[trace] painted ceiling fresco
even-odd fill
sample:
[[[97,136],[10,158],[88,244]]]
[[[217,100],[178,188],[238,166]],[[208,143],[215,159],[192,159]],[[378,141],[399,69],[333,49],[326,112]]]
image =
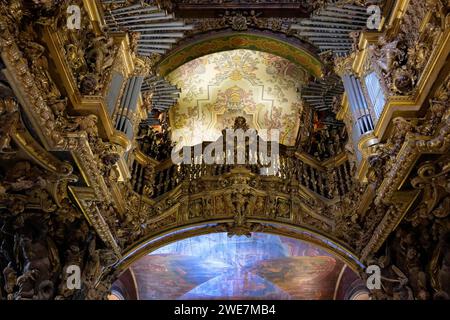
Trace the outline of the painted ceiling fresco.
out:
[[[303,69],[283,58],[267,53],[243,49],[238,49],[210,54],[191,61],[183,65],[167,76],[168,80],[182,90],[178,104],[170,109],[170,120],[172,128],[172,140],[180,147],[186,145],[193,145],[206,141],[214,141],[221,135],[221,131],[225,128],[231,128],[237,115],[246,118],[250,127],[260,131],[261,136],[265,139],[270,136],[272,130],[276,129],[280,130],[280,142],[289,146],[294,145],[299,128],[299,113],[301,106],[296,85],[305,81],[307,74]],[[267,130],[267,135],[262,131]]]
[[[131,267],[136,278],[140,299],[302,299],[333,299],[336,283],[344,264],[323,250],[305,242],[285,237],[254,232],[250,238],[243,236],[229,238],[226,233],[216,233],[214,234],[197,236],[176,242],[161,248],[134,263]]]

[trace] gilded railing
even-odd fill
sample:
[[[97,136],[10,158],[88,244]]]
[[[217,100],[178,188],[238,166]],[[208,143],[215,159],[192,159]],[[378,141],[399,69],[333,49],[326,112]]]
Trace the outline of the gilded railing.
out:
[[[192,157],[190,163],[175,164],[170,158],[156,166],[150,165],[145,166],[136,161],[132,164],[131,179],[134,189],[137,193],[146,195],[152,198],[157,198],[174,189],[182,183],[194,181],[203,177],[217,177],[230,172],[232,168],[239,166],[247,169],[256,175],[266,175],[260,170],[268,167],[261,164],[265,162],[260,157],[260,153],[250,150],[247,145],[245,152],[245,163],[239,164],[218,163],[208,164],[201,160],[201,156],[194,156],[196,150],[203,150],[214,142],[205,142],[200,145],[190,147]],[[332,199],[345,194],[349,191],[352,183],[351,167],[349,161],[345,160],[328,167],[314,164],[295,153],[293,148],[278,144],[279,153],[273,159],[271,165],[277,168],[270,174],[284,181],[296,183],[325,198]],[[234,159],[236,159],[237,151],[235,147]]]

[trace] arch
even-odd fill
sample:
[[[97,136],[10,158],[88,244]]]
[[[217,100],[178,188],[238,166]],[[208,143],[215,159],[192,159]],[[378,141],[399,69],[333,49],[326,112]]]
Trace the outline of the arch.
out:
[[[224,226],[230,226],[234,221],[230,219],[218,221],[208,221],[192,224],[188,224],[167,230],[160,233],[145,237],[138,241],[128,249],[114,267],[115,271],[119,274],[125,271],[134,262],[157,249],[174,242],[196,236],[220,232],[233,232],[233,226],[228,230],[224,229]],[[336,241],[329,238],[309,229],[279,222],[271,221],[264,221],[256,219],[247,219],[248,223],[253,227],[249,231],[285,236],[313,244],[328,252],[338,258],[354,271],[358,274],[365,266],[352,251]]]
[[[138,286],[135,275],[132,269],[128,267],[128,269],[124,271],[121,275],[121,277],[115,280],[111,287],[111,295],[107,298],[110,300],[139,300],[139,293]]]
[[[115,289],[112,289],[110,294],[108,296],[108,300],[125,300],[125,299],[122,293]]]
[[[219,32],[210,36],[200,36],[175,49],[166,56],[158,65],[158,71],[161,76],[165,76],[182,65],[199,57],[217,52],[238,49],[246,49],[267,52],[284,58],[302,67],[312,75],[317,78],[322,77],[322,63],[317,55],[313,53],[297,40],[293,38],[289,41],[269,32],[263,32],[248,31],[235,33],[225,32]]]

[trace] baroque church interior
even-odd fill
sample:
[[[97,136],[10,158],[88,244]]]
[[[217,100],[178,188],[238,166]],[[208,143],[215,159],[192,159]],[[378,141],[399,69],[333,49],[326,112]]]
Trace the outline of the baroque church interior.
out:
[[[0,0],[0,300],[161,300],[188,299],[347,300],[441,300],[450,298],[450,61],[450,1],[441,0]]]

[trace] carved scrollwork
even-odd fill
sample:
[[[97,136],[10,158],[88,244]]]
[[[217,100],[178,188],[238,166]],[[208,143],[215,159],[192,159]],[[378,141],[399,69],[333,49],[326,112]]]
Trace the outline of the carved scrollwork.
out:
[[[26,161],[18,162],[9,169],[2,178],[2,192],[0,196],[0,236],[2,243],[0,250],[0,267],[6,280],[1,290],[3,296],[10,300],[30,300],[73,299],[75,291],[67,289],[67,275],[65,271],[69,265],[77,265],[86,273],[92,274],[91,279],[82,279],[82,289],[77,292],[80,298],[88,298],[91,291],[92,286],[100,280],[100,274],[95,273],[95,268],[87,262],[95,258],[94,251],[85,252],[86,242],[89,237],[90,229],[82,213],[75,207],[71,203],[67,197],[57,203],[47,191],[51,186],[59,183],[59,178]],[[91,234],[90,241],[97,241],[95,235]],[[107,263],[101,260],[101,267]],[[91,298],[101,298],[98,294]]]
[[[390,35],[384,35],[379,38],[379,44],[370,46],[370,57],[373,66],[379,75],[385,82],[391,94],[396,94],[407,95],[412,93],[430,57],[437,40],[445,29],[445,23],[448,9],[441,0],[423,1],[416,0],[409,3],[400,26],[400,30],[398,34]],[[428,23],[422,28],[424,19],[428,19]]]
[[[7,155],[15,154],[15,151],[12,146],[11,143],[13,131],[15,131],[19,121],[18,103],[14,99],[10,98],[0,99],[0,153],[3,157]]]
[[[423,200],[418,207],[407,219],[409,221],[415,226],[420,225],[423,219],[428,219],[430,214],[438,218],[446,218],[450,213],[450,188],[449,184],[450,174],[450,159],[447,155],[435,162],[426,162],[417,170],[418,176],[412,179],[411,182],[412,186],[417,189],[423,190]]]

